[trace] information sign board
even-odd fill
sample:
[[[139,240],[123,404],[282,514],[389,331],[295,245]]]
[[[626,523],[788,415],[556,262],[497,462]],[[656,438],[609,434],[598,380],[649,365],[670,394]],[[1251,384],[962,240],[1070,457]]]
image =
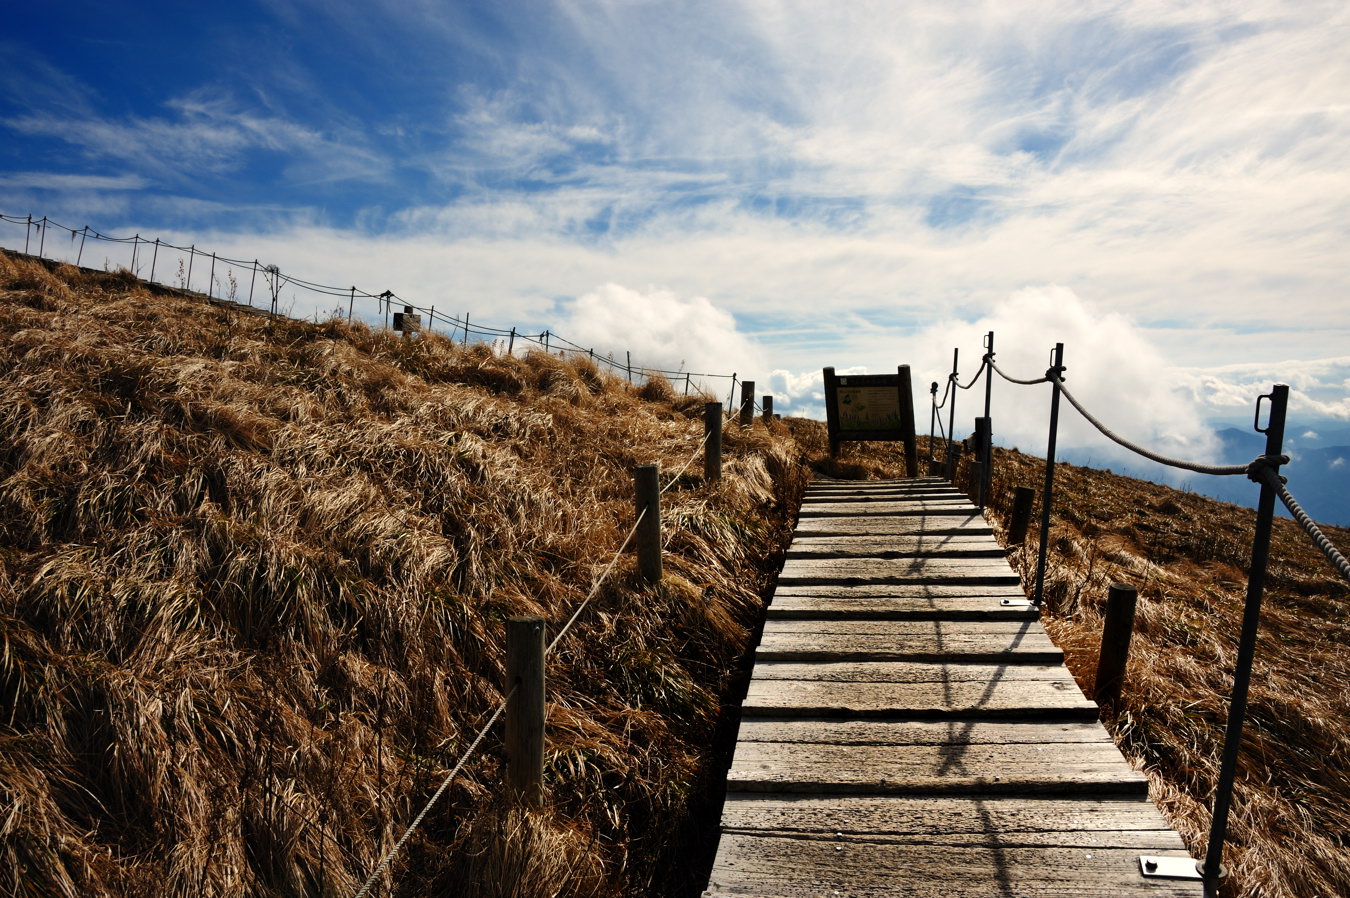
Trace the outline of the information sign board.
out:
[[[840,442],[846,440],[900,441],[906,443],[906,459],[909,476],[917,476],[918,468],[914,418],[914,407],[909,365],[898,366],[897,374],[836,376],[834,368],[824,368],[824,378],[827,420],[831,457],[837,456]]]

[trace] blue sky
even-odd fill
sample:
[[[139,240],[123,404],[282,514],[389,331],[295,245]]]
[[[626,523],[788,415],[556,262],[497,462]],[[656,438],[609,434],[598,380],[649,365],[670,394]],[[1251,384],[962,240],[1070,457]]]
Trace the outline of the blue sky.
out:
[[[398,294],[490,324],[545,327],[654,365],[737,372],[768,386],[784,411],[813,410],[822,365],[883,371],[908,361],[923,382],[943,377],[956,344],[973,372],[983,330],[997,327],[1001,362],[1023,377],[1043,372],[1050,346],[1062,340],[1078,393],[1128,436],[1182,453],[1214,450],[1200,418],[1241,415],[1274,379],[1296,385],[1296,413],[1311,422],[1350,420],[1350,7],[1343,2],[771,2],[767,0],[442,3],[429,0],[272,0],[265,4],[76,3],[15,5],[0,36],[0,211],[199,245],[240,258],[263,258],[306,280]],[[1039,427],[1010,424],[995,431],[1032,448]],[[23,227],[5,225],[0,244],[22,245]],[[1008,387],[1005,422],[1021,402]]]

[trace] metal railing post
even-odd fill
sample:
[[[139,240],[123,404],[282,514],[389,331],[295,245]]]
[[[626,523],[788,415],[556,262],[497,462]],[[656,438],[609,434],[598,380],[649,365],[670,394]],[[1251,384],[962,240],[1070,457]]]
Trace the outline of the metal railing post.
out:
[[[994,349],[994,331],[989,331],[985,343],[986,352],[984,359],[986,375],[984,412],[985,428],[984,458],[978,491],[979,507],[983,511],[991,493],[992,479],[992,430],[991,407]]]
[[[1222,854],[1243,727],[1258,628],[1266,568],[1268,562],[1276,491],[1262,479],[1241,634],[1219,778],[1216,788],[1210,835],[1202,872],[1206,880],[1216,880],[1223,875]],[[1266,434],[1265,459],[1257,464],[1269,465],[1278,473],[1281,458],[1289,387],[1278,383],[1269,395],[1258,398],[1256,430]],[[1260,398],[1269,398],[1271,402],[1268,427],[1263,430],[1259,427]]]
[[[930,418],[930,436],[928,456],[928,460],[929,474],[932,475],[935,458],[934,449],[937,415],[938,410],[937,405],[937,400],[938,382],[935,381],[931,383],[930,390],[931,397],[930,402],[931,407]]]
[[[947,479],[954,483],[956,471],[955,456],[955,434],[954,429],[956,398],[958,390],[958,370],[959,348],[954,348],[952,372],[949,377],[950,391],[949,422],[948,420],[946,472]]]
[[[1044,595],[1044,582],[1047,558],[1051,512],[1053,501],[1053,488],[1060,394],[1060,382],[1064,370],[1063,361],[1063,343],[1057,343],[1052,355],[1052,366],[1046,373],[1053,387],[1046,461],[1045,482],[1042,500],[1042,515],[1035,586],[1032,602],[1037,609],[1042,607]]]

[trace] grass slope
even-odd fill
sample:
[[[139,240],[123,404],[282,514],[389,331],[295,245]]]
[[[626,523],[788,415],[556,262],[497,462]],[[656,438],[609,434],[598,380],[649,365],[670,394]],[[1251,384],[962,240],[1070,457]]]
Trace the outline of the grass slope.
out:
[[[705,484],[699,463],[672,479],[701,441],[702,397],[678,398],[662,380],[635,389],[582,362],[538,354],[512,359],[429,335],[411,341],[358,325],[269,319],[167,290],[150,291],[129,275],[93,273],[0,255],[0,894],[62,896],[351,895],[417,812],[502,696],[505,618],[538,612],[555,633],[610,561],[633,520],[631,467],[658,461],[663,471],[667,579],[645,588],[627,556],[549,661],[548,811],[522,816],[502,804],[500,726],[431,813],[376,895],[681,895],[709,840],[700,812],[716,799],[717,738],[731,720],[727,696],[761,610],[805,475],[783,429],[728,430],[724,480]]]

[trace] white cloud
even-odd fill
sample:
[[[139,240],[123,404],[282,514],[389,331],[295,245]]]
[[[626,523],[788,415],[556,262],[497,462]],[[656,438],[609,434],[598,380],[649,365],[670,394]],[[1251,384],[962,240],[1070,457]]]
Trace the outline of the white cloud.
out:
[[[600,355],[612,354],[617,363],[625,365],[630,351],[635,365],[698,374],[738,374],[742,380],[755,378],[749,372],[763,367],[760,348],[748,337],[738,332],[734,317],[702,297],[682,297],[669,290],[651,288],[641,291],[609,282],[563,305],[557,329],[569,340]],[[720,389],[721,385],[708,380],[709,388]]]

